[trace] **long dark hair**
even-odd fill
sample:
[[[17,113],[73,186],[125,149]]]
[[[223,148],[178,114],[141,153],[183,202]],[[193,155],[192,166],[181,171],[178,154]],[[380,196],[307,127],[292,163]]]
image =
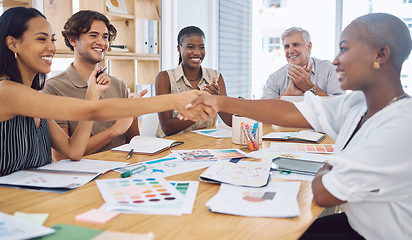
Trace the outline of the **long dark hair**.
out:
[[[17,65],[17,62],[15,58],[14,53],[10,50],[6,44],[6,37],[11,36],[19,40],[27,29],[27,22],[31,19],[39,16],[47,19],[44,15],[36,9],[32,8],[18,7],[7,9],[1,16],[0,19],[0,75],[4,75],[8,76],[11,80],[16,82],[23,83],[21,75]],[[38,90],[40,90],[43,88],[46,76],[44,73],[38,73],[33,80],[31,88]]]
[[[190,37],[193,35],[201,36],[204,40],[205,39],[205,35],[203,31],[199,28],[195,26],[188,26],[182,29],[181,29],[178,35],[177,40],[179,46],[182,46],[183,39],[189,37]],[[179,55],[179,65],[182,61],[182,58],[180,54]]]

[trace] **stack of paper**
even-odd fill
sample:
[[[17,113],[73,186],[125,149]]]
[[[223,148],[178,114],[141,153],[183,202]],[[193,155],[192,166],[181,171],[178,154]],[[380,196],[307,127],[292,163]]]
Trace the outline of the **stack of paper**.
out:
[[[195,181],[176,182],[171,183],[160,177],[133,177],[127,178],[100,180],[95,181],[106,204],[101,207],[102,210],[117,211],[128,213],[152,214],[171,215],[175,215],[190,214],[192,211],[199,182]]]
[[[83,159],[79,161],[63,160],[56,162],[37,168],[18,171],[6,176],[0,177],[0,185],[5,186],[17,187],[37,190],[59,192],[66,192],[81,186],[89,182],[109,170],[127,165],[127,163],[123,162],[104,161]]]
[[[258,188],[244,187],[222,184],[217,194],[205,204],[207,205],[212,212],[253,217],[295,217],[301,214],[300,213],[297,198],[300,186],[300,182],[270,182],[266,187]]]

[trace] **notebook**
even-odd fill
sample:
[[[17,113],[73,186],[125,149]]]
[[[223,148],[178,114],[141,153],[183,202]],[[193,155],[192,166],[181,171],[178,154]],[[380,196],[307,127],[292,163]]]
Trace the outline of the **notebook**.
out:
[[[325,137],[325,135],[321,133],[305,130],[301,130],[303,131],[295,132],[272,132],[263,136],[264,141],[265,140],[280,140],[289,141],[287,140],[294,141],[307,142],[318,143],[322,141]]]
[[[178,141],[169,139],[152,137],[148,136],[134,136],[131,140],[129,144],[126,144],[110,149],[114,151],[119,151],[130,152],[132,148],[133,149],[133,153],[150,154],[155,154],[173,147],[185,143],[182,141]]]

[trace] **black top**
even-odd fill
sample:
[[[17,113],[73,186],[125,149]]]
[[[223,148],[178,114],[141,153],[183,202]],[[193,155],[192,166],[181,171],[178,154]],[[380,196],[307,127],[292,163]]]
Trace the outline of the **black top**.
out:
[[[42,166],[52,162],[51,151],[51,141],[48,123],[46,119],[41,119],[40,127],[38,129],[33,118],[24,116],[17,116],[9,120],[0,123],[0,176],[9,174],[19,170]]]

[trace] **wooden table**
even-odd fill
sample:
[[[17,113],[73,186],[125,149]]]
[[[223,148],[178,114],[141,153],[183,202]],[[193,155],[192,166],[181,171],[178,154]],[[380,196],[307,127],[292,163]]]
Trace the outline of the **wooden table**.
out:
[[[30,213],[49,213],[49,217],[44,226],[52,226],[58,223],[68,224],[98,229],[134,233],[142,233],[153,232],[156,239],[253,239],[257,240],[264,239],[298,239],[319,215],[324,209],[312,202],[311,182],[302,181],[298,198],[301,215],[294,218],[266,218],[234,216],[215,213],[210,212],[204,204],[217,193],[219,185],[201,182],[200,183],[193,211],[190,215],[175,216],[128,214],[121,214],[105,224],[98,224],[78,222],[74,220],[75,216],[94,208],[99,208],[104,202],[94,180],[79,188],[63,194],[55,193],[37,192],[25,190],[0,187],[0,211],[13,215],[15,211]],[[203,149],[219,149],[240,148],[240,146],[232,143],[230,138],[217,139],[190,132],[170,137],[171,139],[182,140],[185,144],[175,147],[174,150]],[[108,151],[84,157],[88,159],[120,161],[126,161],[127,153]],[[198,176],[205,170],[199,170],[168,177],[167,180],[198,180]],[[153,156],[133,154],[128,162],[134,163],[163,157],[171,153],[166,151]],[[289,131],[297,129],[288,129],[267,125],[263,129],[264,134],[274,131]],[[121,174],[111,171],[103,175],[99,179],[119,178]],[[334,143],[328,136],[322,143]],[[270,143],[265,141],[261,144],[265,147],[269,147]]]

